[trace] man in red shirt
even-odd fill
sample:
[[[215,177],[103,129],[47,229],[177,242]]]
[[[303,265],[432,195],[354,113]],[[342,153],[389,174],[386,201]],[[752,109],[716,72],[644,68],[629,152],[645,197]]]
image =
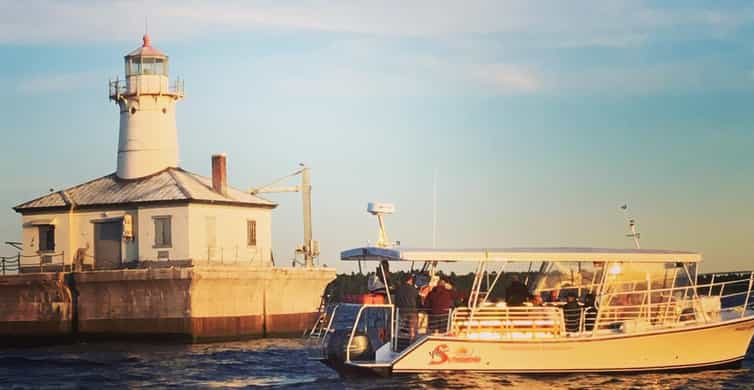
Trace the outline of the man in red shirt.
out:
[[[432,331],[439,332],[444,332],[447,328],[447,321],[450,310],[454,307],[454,303],[458,296],[449,279],[442,277],[435,288],[427,295],[427,304],[430,309],[429,327]]]

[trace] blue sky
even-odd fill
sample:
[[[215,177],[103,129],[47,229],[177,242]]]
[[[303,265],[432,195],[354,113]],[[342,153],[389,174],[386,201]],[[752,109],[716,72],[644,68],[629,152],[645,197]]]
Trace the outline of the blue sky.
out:
[[[627,201],[639,222],[644,247],[702,250],[707,272],[754,268],[754,130],[754,6],[746,2],[645,1],[342,1],[217,1],[17,2],[0,0],[0,132],[3,146],[0,152],[0,241],[19,239],[20,219],[10,207],[42,194],[115,171],[118,124],[117,107],[107,100],[107,80],[123,73],[122,56],[139,45],[147,16],[153,44],[171,56],[171,76],[185,78],[187,95],[177,108],[182,167],[208,176],[212,152],[228,153],[230,183],[242,188],[266,183],[305,162],[313,168],[315,237],[321,241],[323,262],[342,271],[353,269],[337,260],[339,251],[376,238],[376,224],[364,209],[369,200],[394,201],[398,212],[388,218],[389,235],[408,246],[430,246],[432,234],[432,175],[438,170],[438,245],[448,247],[554,245],[631,246],[619,205]],[[300,201],[294,193],[269,196],[280,203],[273,220],[275,256],[281,264],[290,258],[301,234]]]

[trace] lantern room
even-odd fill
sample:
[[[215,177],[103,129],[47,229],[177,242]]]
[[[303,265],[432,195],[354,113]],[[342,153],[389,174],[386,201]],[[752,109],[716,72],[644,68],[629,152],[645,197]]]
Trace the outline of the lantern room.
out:
[[[127,77],[142,75],[157,75],[168,76],[168,57],[161,51],[151,46],[151,41],[148,35],[144,35],[143,40],[143,45],[125,56],[125,72]]]

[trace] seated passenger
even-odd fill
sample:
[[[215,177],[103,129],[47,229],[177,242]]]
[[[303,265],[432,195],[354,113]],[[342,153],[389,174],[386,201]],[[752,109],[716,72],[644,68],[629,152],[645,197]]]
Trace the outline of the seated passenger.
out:
[[[529,296],[528,288],[520,281],[518,275],[513,275],[511,283],[505,290],[505,298],[507,306],[522,306],[527,300]]]
[[[567,303],[563,306],[563,310],[565,325],[565,330],[568,332],[577,332],[580,330],[581,314],[581,308],[574,293],[569,293],[567,297]]]
[[[595,295],[590,293],[585,295],[584,300],[584,327],[586,331],[592,331],[596,322],[598,313],[595,302]]]

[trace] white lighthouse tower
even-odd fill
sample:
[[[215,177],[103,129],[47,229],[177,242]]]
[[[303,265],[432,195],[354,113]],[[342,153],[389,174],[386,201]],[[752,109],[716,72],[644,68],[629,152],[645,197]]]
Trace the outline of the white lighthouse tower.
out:
[[[183,82],[177,79],[173,85],[169,84],[168,71],[169,67],[168,56],[152,46],[149,35],[143,35],[143,45],[125,56],[125,81],[121,80],[111,81],[109,95],[120,107],[120,122],[117,164],[117,176],[122,179],[133,179],[148,176],[170,167],[178,167],[178,147],[175,114],[175,103],[183,97]]]

